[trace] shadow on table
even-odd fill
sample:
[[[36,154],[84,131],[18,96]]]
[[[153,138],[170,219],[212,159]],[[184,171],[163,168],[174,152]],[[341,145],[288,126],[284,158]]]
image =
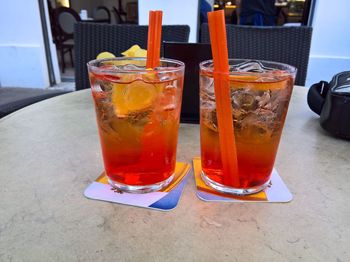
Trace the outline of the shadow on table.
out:
[[[53,90],[42,89],[32,88],[0,88],[0,98],[1,96],[0,105],[0,118],[1,118],[22,108],[40,101],[60,95],[65,94],[71,91]]]

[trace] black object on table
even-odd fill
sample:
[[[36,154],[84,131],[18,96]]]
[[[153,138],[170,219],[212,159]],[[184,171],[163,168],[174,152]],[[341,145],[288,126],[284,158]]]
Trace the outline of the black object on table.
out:
[[[168,42],[164,42],[164,57],[179,60],[185,63],[185,70],[184,85],[182,102],[181,115],[181,123],[199,123],[199,63],[212,58],[211,49],[210,44],[196,43],[188,43]]]

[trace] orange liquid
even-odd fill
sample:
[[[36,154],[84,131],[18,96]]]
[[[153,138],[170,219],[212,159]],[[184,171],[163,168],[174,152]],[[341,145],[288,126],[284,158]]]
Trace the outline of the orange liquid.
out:
[[[231,78],[230,84],[233,109],[233,118],[235,133],[239,182],[239,188],[245,189],[265,184],[270,178],[274,163],[283,126],[287,111],[293,84],[292,78],[285,78],[279,81],[268,83],[246,82],[234,81]],[[217,128],[217,122],[208,120],[208,112],[213,109],[203,108],[201,110],[201,161],[203,171],[208,178],[224,186],[233,186],[224,183],[222,165],[220,151],[219,134]],[[201,95],[201,105],[208,98]],[[240,97],[242,101],[237,101],[238,97],[237,92],[241,92]]]
[[[150,185],[164,181],[174,173],[176,161],[176,151],[179,122],[180,105],[182,90],[182,82],[177,79],[168,82],[166,85],[175,85],[175,90],[160,92],[157,96],[152,105],[141,112],[131,113],[134,115],[119,116],[115,114],[109,98],[110,94],[103,92],[96,92],[92,89],[95,105],[101,145],[105,169],[107,176],[115,182],[135,186],[141,186]],[[167,101],[176,101],[174,107],[166,107]],[[93,76],[90,76],[91,85],[94,85],[95,80]],[[144,83],[140,80],[140,84]]]
[[[268,143],[264,143],[258,144],[253,142],[249,143],[249,140],[245,143],[239,139],[236,141],[240,188],[247,188],[262,185],[268,181],[273,167],[277,150],[279,140],[277,137]],[[219,141],[218,134],[203,126],[201,128],[201,150],[202,168],[204,172],[210,179],[223,185],[225,185],[223,177]]]

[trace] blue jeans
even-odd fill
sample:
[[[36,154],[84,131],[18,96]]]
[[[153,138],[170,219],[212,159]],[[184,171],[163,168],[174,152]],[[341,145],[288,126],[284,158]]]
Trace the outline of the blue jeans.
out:
[[[273,26],[276,24],[275,21],[275,16],[270,16],[264,15],[260,13],[256,13],[253,15],[241,16],[240,19],[240,25],[245,25],[264,26]]]

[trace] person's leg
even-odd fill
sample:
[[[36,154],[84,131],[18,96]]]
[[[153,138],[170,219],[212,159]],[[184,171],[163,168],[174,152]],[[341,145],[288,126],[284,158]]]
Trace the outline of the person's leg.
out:
[[[254,16],[253,21],[253,25],[258,26],[263,26],[264,24],[264,18],[262,14],[260,13],[255,13]]]
[[[263,19],[263,25],[266,26],[275,26],[276,24],[276,16],[264,16]]]

